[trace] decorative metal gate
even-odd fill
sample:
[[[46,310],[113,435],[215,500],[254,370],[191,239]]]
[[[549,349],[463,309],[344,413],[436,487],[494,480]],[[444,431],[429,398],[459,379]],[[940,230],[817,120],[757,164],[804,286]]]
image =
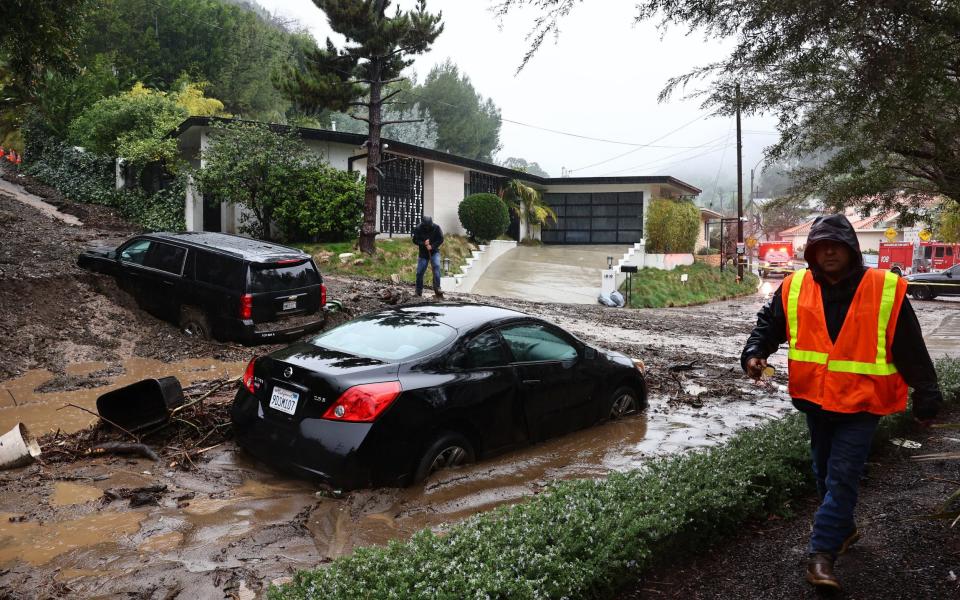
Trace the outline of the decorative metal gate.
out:
[[[543,243],[578,244],[635,243],[643,238],[643,192],[576,193],[562,194],[554,193],[544,194],[544,200],[557,212],[557,223],[543,228],[542,239]]]
[[[423,161],[385,153],[381,165],[382,174],[380,184],[380,232],[392,235],[397,234],[409,235],[419,223],[423,214]]]

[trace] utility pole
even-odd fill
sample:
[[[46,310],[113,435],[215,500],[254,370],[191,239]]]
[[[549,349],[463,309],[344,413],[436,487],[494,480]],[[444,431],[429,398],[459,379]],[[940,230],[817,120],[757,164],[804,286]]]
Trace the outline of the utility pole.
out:
[[[743,281],[743,261],[744,255],[739,253],[742,248],[745,253],[743,225],[743,205],[742,198],[743,194],[742,167],[742,143],[741,120],[741,99],[740,84],[736,83],[736,118],[737,140],[737,256],[737,265],[738,281]]]

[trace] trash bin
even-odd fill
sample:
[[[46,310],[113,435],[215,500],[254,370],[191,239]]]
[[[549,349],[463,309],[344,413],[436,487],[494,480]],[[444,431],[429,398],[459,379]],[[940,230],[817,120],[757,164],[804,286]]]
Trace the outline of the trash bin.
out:
[[[99,396],[97,400],[97,410],[101,417],[132,432],[156,426],[166,422],[170,416],[170,412],[184,403],[184,395],[179,381],[176,377],[170,376],[158,379],[145,379]]]

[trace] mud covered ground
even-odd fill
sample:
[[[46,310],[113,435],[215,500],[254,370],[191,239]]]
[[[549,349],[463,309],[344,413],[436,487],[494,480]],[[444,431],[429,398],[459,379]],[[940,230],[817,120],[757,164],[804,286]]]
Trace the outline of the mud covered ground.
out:
[[[228,426],[211,433],[207,417],[193,414],[170,430],[141,440],[160,454],[160,460],[96,453],[85,455],[101,434],[87,430],[97,419],[75,406],[92,410],[98,394],[141,378],[176,375],[195,398],[215,382],[237,377],[250,357],[272,349],[186,339],[175,327],[141,311],[108,277],[86,273],[75,266],[76,255],[89,243],[114,243],[135,232],[107,209],[55,199],[60,210],[85,222],[73,227],[0,191],[0,312],[0,431],[21,420],[45,438],[41,463],[0,474],[0,597],[252,598],[297,569],[321,564],[361,546],[403,538],[427,526],[439,531],[474,513],[531,496],[559,478],[592,477],[641,466],[648,456],[676,453],[721,441],[739,428],[757,424],[791,410],[784,393],[785,359],[777,357],[778,375],[766,385],[754,385],[739,374],[738,355],[764,294],[692,308],[635,311],[462,296],[523,310],[559,324],[589,342],[643,359],[649,368],[650,408],[642,415],[593,428],[434,477],[413,488],[367,490],[332,499],[307,483],[287,479],[250,460],[229,439]],[[411,289],[367,280],[327,277],[329,296],[344,301],[345,312],[331,316],[331,324],[385,305],[384,296],[409,302]],[[917,311],[925,328],[932,330],[960,305],[922,302]],[[204,400],[211,414],[224,415],[236,388],[225,386]]]

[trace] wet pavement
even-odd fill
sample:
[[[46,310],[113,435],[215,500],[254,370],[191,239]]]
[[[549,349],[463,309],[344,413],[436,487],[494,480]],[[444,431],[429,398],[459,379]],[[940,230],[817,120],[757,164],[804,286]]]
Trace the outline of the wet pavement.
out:
[[[601,271],[607,268],[607,257],[613,257],[614,264],[630,247],[626,245],[548,245],[544,246],[520,246],[502,256],[489,267],[474,286],[471,293],[480,295],[527,300],[535,302],[553,302],[577,304],[596,304],[601,282]]]

